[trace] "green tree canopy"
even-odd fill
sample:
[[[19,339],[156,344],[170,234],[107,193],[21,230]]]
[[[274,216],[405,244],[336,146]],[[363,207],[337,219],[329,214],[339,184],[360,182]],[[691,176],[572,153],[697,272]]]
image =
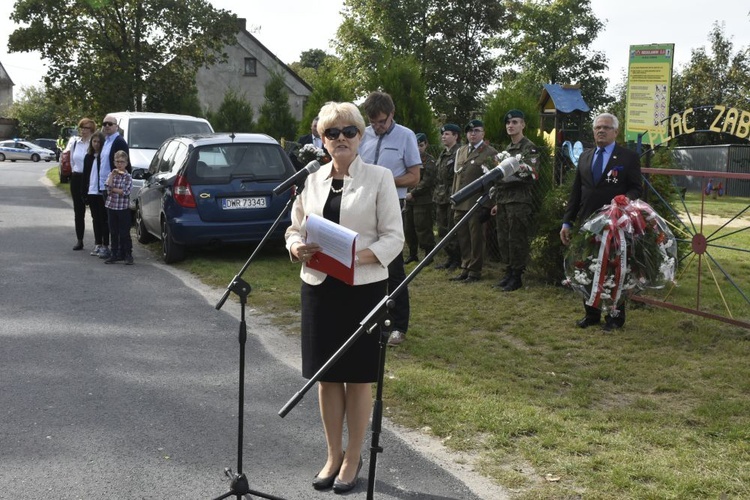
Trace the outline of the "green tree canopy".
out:
[[[427,99],[424,83],[420,75],[417,63],[411,57],[401,57],[382,64],[378,69],[375,89],[379,89],[391,95],[395,105],[395,119],[398,123],[411,129],[416,133],[421,132],[426,134],[430,143],[437,144],[437,127],[433,112]]]
[[[214,64],[222,58],[221,50],[227,43],[233,43],[237,27],[236,16],[227,11],[214,9],[207,0],[17,0],[11,15],[12,21],[24,25],[9,35],[9,50],[18,52],[38,50],[48,62],[48,72],[45,78],[47,88],[54,91],[57,100],[67,100],[93,108],[98,116],[109,111],[142,109],[145,96],[168,82],[172,90],[181,89],[180,85],[151,77],[168,63],[177,64],[194,72],[199,66]]]
[[[330,101],[339,102],[352,102],[355,96],[352,88],[346,84],[346,80],[339,78],[339,73],[337,64],[335,58],[330,58],[316,70],[312,80],[310,83],[313,87],[313,91],[306,102],[302,119],[299,125],[298,134],[301,136],[309,133],[312,121],[318,114],[323,105]]]
[[[501,49],[498,61],[503,68],[501,81],[503,85],[519,86],[532,95],[540,95],[543,84],[580,84],[582,95],[587,104],[593,109],[600,108],[612,100],[606,93],[607,81],[603,73],[607,68],[606,56],[601,52],[591,50],[591,45],[605,25],[593,13],[589,0],[537,0],[533,1],[509,0],[510,19],[506,26],[493,40],[493,46]]]
[[[411,56],[416,62],[419,73],[425,83],[427,95],[438,113],[445,115],[448,121],[463,122],[476,107],[495,75],[495,63],[486,45],[491,36],[502,28],[505,11],[504,3],[479,0],[345,0],[344,20],[338,30],[335,45],[342,59],[343,67],[352,79],[352,85],[358,95],[363,95],[367,89],[375,88],[378,68],[400,57]]]
[[[289,96],[283,75],[273,72],[265,87],[265,101],[261,108],[257,124],[257,130],[270,136],[278,140],[285,139],[293,139],[298,125],[291,112],[289,102]]]
[[[18,121],[17,135],[30,139],[41,137],[57,138],[60,134],[61,127],[75,125],[81,117],[88,115],[94,119],[88,112],[72,107],[68,102],[56,103],[41,85],[40,86],[24,87],[20,95],[9,108],[8,116]]]
[[[234,90],[230,88],[225,94],[219,109],[214,113],[209,113],[208,118],[216,132],[253,132],[254,127],[253,120],[254,114],[252,104],[245,97]]]
[[[735,51],[733,42],[725,34],[723,24],[715,23],[708,37],[711,49],[701,47],[692,50],[690,60],[681,71],[674,76],[672,85],[671,108],[673,113],[690,107],[720,104],[750,111],[750,47],[743,47]]]

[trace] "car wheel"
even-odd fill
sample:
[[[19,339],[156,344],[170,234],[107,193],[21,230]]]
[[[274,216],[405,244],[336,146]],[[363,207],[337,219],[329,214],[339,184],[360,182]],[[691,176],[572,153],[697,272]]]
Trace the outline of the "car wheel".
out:
[[[39,162],[40,160],[40,156],[38,154],[34,153],[33,155],[32,153],[31,160],[34,162]]]
[[[0,161],[4,162],[6,158],[4,154],[0,153]]]
[[[153,241],[153,237],[147,230],[144,224],[140,207],[139,205],[136,209],[135,224],[136,238],[139,243],[145,244],[149,243]]]
[[[165,263],[169,264],[177,262],[184,259],[184,246],[175,242],[168,224],[167,224],[166,220],[162,219],[161,224],[162,248],[162,256]]]

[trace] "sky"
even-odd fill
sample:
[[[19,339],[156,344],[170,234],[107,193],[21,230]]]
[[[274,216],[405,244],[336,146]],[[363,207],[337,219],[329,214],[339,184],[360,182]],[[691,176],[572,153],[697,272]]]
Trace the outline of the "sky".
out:
[[[692,49],[709,46],[708,35],[716,21],[725,23],[725,34],[733,41],[735,50],[750,47],[750,2],[746,0],[722,0],[712,3],[678,0],[631,0],[627,2],[616,2],[612,0],[590,0],[594,13],[605,22],[605,27],[591,49],[605,52],[609,65],[610,90],[622,80],[621,74],[627,69],[628,46],[655,43],[675,43],[675,69],[679,69],[689,61]],[[320,49],[333,54],[330,44],[341,21],[340,11],[344,2],[329,0],[280,0],[271,4],[275,7],[270,9],[268,0],[210,0],[215,7],[232,11],[240,17],[247,19],[247,27],[269,50],[287,64],[298,60],[301,52],[311,49]],[[9,54],[7,50],[8,35],[17,27],[6,16],[0,16],[0,61],[15,84],[14,95],[18,95],[21,88],[39,84],[46,70],[39,54],[19,53]],[[8,11],[15,0],[0,0],[0,4]]]

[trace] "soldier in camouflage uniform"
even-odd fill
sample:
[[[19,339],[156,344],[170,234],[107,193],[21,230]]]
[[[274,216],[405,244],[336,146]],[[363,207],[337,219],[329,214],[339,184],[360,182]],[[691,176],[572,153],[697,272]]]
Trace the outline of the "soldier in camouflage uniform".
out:
[[[503,179],[495,185],[495,205],[492,210],[496,223],[500,262],[506,265],[504,277],[492,287],[507,291],[513,291],[522,287],[522,275],[525,269],[530,251],[530,241],[533,236],[532,230],[536,208],[533,197],[540,157],[539,149],[522,133],[525,127],[524,115],[522,111],[514,109],[505,114],[506,130],[511,139],[511,143],[506,149],[507,156],[520,156],[522,168],[513,175]]]
[[[456,153],[460,146],[460,126],[450,123],[444,125],[441,129],[441,141],[445,147],[437,160],[436,169],[436,176],[432,199],[435,207],[437,229],[439,238],[443,239],[453,226],[453,211],[450,199],[454,175],[454,168]],[[453,237],[446,244],[444,248],[447,255],[447,261],[443,264],[435,266],[436,269],[454,270],[460,266],[460,256],[457,238]]]
[[[418,261],[418,248],[422,248],[426,256],[436,245],[433,230],[433,210],[432,195],[436,170],[434,158],[426,151],[428,144],[426,134],[417,132],[416,136],[422,162],[420,169],[420,180],[417,185],[408,189],[405,199],[404,210],[404,230],[406,242],[409,249],[409,255],[404,264]]]

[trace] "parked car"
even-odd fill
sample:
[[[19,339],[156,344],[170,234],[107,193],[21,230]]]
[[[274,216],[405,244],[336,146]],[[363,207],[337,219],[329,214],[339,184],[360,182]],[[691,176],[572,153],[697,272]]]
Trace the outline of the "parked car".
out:
[[[17,139],[13,139],[0,142],[0,161],[4,161],[7,159],[13,162],[17,160],[30,160],[36,162],[43,160],[47,162],[51,161],[55,159],[55,153],[48,149],[39,146],[30,142]]]
[[[116,118],[120,132],[128,144],[130,161],[133,172],[138,169],[147,170],[156,151],[168,138],[178,135],[212,133],[213,129],[208,121],[202,118],[185,115],[143,112],[116,112],[107,114]],[[135,209],[134,201],[143,184],[142,180],[134,177],[131,195],[131,210]]]
[[[279,196],[273,194],[272,189],[296,172],[291,161],[278,142],[268,136],[260,134],[215,134],[177,136],[166,141],[155,154],[147,171],[135,170],[133,176],[145,181],[135,200],[136,210],[136,239],[143,244],[156,238],[161,240],[163,259],[167,264],[184,259],[185,247],[240,242],[259,242],[282,212],[290,197],[288,192]],[[271,236],[272,239],[282,239],[291,217],[288,212]]]
[[[39,138],[31,140],[31,142],[37,145],[50,150],[55,153],[55,161],[60,161],[61,150],[58,147],[58,142],[56,139],[48,138]]]

